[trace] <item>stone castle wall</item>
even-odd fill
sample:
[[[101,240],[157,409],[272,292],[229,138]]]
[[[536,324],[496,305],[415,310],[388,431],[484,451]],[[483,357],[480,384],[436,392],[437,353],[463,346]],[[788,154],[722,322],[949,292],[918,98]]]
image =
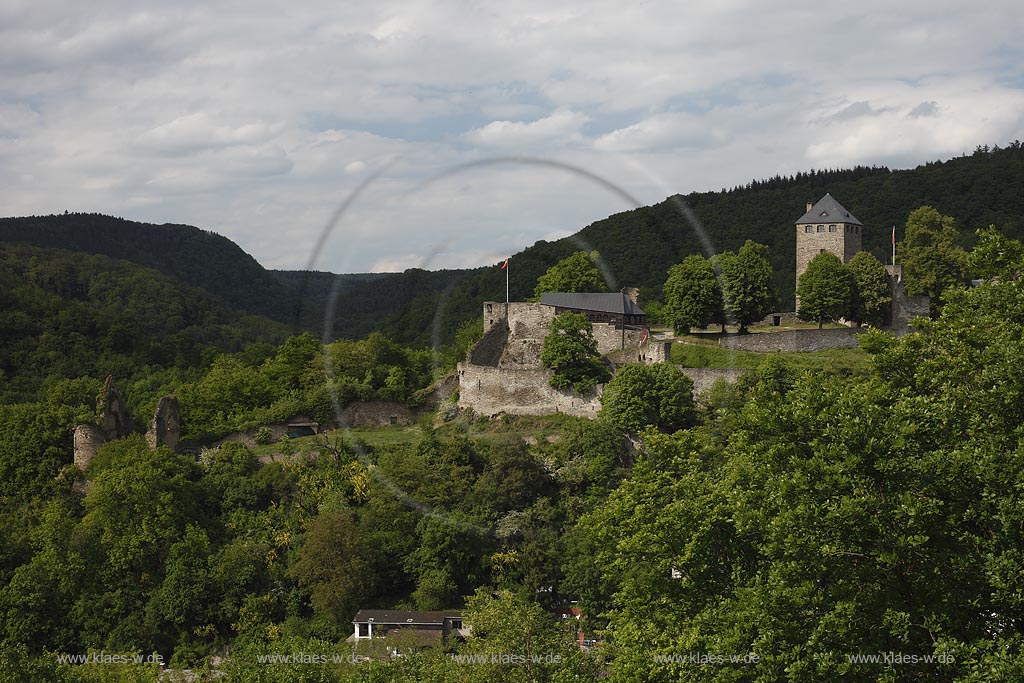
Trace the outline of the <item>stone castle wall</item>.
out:
[[[646,365],[662,362],[668,362],[670,358],[671,342],[659,341],[654,341],[643,344],[637,348],[629,348],[607,354],[608,360],[616,367],[629,363],[638,363]]]
[[[615,325],[604,323],[593,323],[593,335],[598,345],[598,350],[602,355],[625,349],[636,349],[640,344],[642,330],[628,330],[616,329]]]
[[[508,306],[508,333],[498,365],[502,367],[540,367],[540,355],[544,338],[548,333],[555,314],[555,308],[533,302],[510,302]],[[506,306],[505,302],[485,302],[483,306],[484,338],[470,353],[470,363],[493,366],[494,348],[500,338]],[[596,323],[592,326],[599,353],[606,354],[624,349],[636,348],[640,344],[641,330],[621,330],[610,324]]]
[[[542,369],[507,367],[491,367],[459,364],[457,371],[459,378],[459,407],[471,409],[478,414],[489,416],[504,413],[527,415],[539,415],[565,413],[581,417],[594,418],[601,408],[599,398],[604,386],[600,384],[590,395],[582,397],[569,391],[563,392],[550,386],[551,371]]]
[[[175,396],[163,396],[159,401],[149,428],[146,433],[146,438],[149,448],[155,449],[163,445],[175,451],[180,439],[181,423],[180,404]]]
[[[401,403],[382,401],[356,401],[345,407],[340,414],[340,426],[344,427],[367,426],[382,426],[397,425],[408,426],[414,424],[418,416],[418,412]]]
[[[86,424],[81,424],[75,427],[73,434],[73,464],[83,470],[96,455],[100,446],[107,441],[107,437],[102,428],[96,425]]]
[[[740,351],[750,351],[767,353],[778,352],[796,352],[819,351],[832,348],[854,348],[858,346],[857,336],[866,330],[862,328],[817,329],[789,330],[723,337],[719,341],[719,347]]]
[[[470,363],[478,365],[497,367],[503,353],[506,341],[506,331],[503,325],[493,325],[487,329],[480,341],[469,350],[467,358]]]
[[[911,296],[906,294],[903,279],[903,265],[886,265],[889,285],[892,295],[892,304],[889,328],[896,336],[902,337],[911,331],[910,322],[917,317],[928,317],[930,313],[930,298],[926,296]]]

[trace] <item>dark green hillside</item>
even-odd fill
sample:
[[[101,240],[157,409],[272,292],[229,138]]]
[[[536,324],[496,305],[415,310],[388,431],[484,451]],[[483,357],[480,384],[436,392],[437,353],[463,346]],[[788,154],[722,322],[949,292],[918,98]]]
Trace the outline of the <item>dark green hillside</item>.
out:
[[[121,381],[131,376],[159,391],[159,384],[173,385],[188,373],[204,368],[220,353],[240,351],[254,342],[279,343],[288,334],[288,328],[269,319],[232,312],[196,288],[191,288],[163,274],[123,260],[18,244],[0,244],[0,403],[30,401],[61,379],[112,374]]]
[[[429,346],[438,303],[459,284],[479,274],[482,269],[429,271],[415,268],[398,273],[336,275],[332,273],[300,271],[271,271],[275,276],[290,288],[297,302],[301,300],[299,320],[300,327],[322,335],[330,294],[337,287],[337,297],[333,310],[332,338],[359,339],[378,330],[393,338],[420,346]],[[462,315],[458,320],[463,320],[468,316]]]
[[[170,224],[157,225],[135,222],[98,214],[70,214],[0,219],[0,242],[22,242],[41,247],[65,249],[121,259],[154,269],[190,285],[204,290],[230,307],[253,314],[265,315],[284,322],[294,309],[290,290],[231,240],[215,233],[190,226]]]

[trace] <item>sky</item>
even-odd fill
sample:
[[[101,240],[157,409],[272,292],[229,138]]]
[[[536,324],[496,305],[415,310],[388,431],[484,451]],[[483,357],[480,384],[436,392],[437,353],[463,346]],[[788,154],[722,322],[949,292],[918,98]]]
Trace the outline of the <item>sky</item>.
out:
[[[225,235],[270,268],[307,268],[343,272],[470,267],[496,263],[539,240],[562,238],[607,215],[695,190],[715,190],[778,174],[862,164],[905,168],[1024,138],[1024,3],[1012,0],[986,2],[750,2],[745,0],[614,2],[443,2],[245,1],[0,0],[0,216],[98,212],[146,222],[190,224]]]

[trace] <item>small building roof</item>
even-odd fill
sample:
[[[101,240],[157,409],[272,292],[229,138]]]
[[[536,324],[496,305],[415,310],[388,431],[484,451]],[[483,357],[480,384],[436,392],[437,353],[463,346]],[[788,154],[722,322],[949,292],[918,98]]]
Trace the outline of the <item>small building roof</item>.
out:
[[[801,218],[796,221],[797,224],[816,223],[845,223],[855,225],[864,225],[827,192],[826,195],[811,207]]]
[[[443,625],[445,620],[450,618],[461,619],[461,612],[456,610],[450,611],[422,611],[400,610],[359,610],[353,619],[353,623],[367,623],[371,621],[375,624],[394,625]]]
[[[541,304],[560,308],[630,315],[645,315],[644,311],[625,294],[621,293],[544,293],[541,297]]]

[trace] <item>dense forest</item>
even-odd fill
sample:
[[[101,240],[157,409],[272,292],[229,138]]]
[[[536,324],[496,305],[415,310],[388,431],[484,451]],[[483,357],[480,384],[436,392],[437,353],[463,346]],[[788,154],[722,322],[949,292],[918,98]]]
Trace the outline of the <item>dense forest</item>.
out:
[[[795,284],[793,226],[808,201],[817,201],[828,191],[865,224],[864,247],[885,263],[891,225],[902,240],[902,227],[911,211],[925,204],[956,218],[967,247],[975,230],[995,224],[1011,238],[1024,238],[1024,199],[1016,189],[1024,185],[1024,150],[1017,140],[1004,147],[979,147],[974,154],[900,171],[877,167],[813,171],[755,181],[727,190],[671,196],[661,203],[613,215],[591,224],[570,237],[552,242],[541,241],[513,256],[512,299],[529,299],[538,277],[559,260],[581,249],[599,251],[616,280],[611,287],[639,286],[646,301],[659,300],[668,268],[702,249],[700,236],[687,216],[691,210],[715,251],[736,250],[749,238],[770,247],[779,310],[792,310]],[[0,219],[0,242],[20,242],[101,254],[151,267],[202,289],[232,308],[268,316],[299,331],[323,332],[325,304],[333,287],[339,291],[330,326],[334,337],[360,339],[376,329],[398,342],[421,347],[450,343],[460,325],[478,315],[480,302],[504,297],[504,275],[494,267],[433,272],[416,269],[379,276],[268,272],[228,239],[193,227],[169,225],[154,226],[91,214]]]
[[[688,379],[668,365],[634,366],[610,380],[597,420],[560,417],[424,423],[413,442],[368,445],[350,434],[320,439],[311,451],[268,459],[235,442],[191,456],[148,447],[140,435],[107,443],[83,472],[67,464],[66,425],[94,416],[98,378],[70,377],[50,384],[36,402],[1,405],[0,576],[0,671],[11,681],[156,681],[160,667],[145,664],[60,662],[60,653],[149,653],[174,668],[192,667],[200,680],[248,683],[272,681],[627,681],[1016,681],[1024,671],[1022,543],[1024,383],[1019,361],[1024,349],[1024,246],[987,230],[968,264],[989,277],[975,287],[948,287],[939,316],[902,339],[874,330],[861,340],[872,361],[864,372],[800,372],[773,355],[733,386],[723,383],[694,399]],[[361,392],[409,392],[417,386],[418,355],[379,338],[324,346],[307,334],[221,356],[179,390],[189,420],[214,425],[249,386],[300,392],[320,381],[326,364],[349,372],[336,380]],[[360,659],[346,639],[357,608],[461,609],[475,631],[464,643]],[[575,600],[585,619],[567,628],[551,611]],[[577,627],[598,643],[586,651],[572,644]],[[897,653],[915,663],[853,659]],[[541,425],[559,438],[522,438]],[[300,658],[267,663],[269,654]]]
[[[964,233],[967,223],[926,208],[915,211],[902,256],[925,275],[948,255],[961,269],[936,299],[935,317],[901,340],[875,329],[860,336],[864,366],[802,372],[792,360],[771,354],[733,385],[723,382],[694,397],[690,380],[670,365],[628,366],[608,382],[596,420],[556,416],[478,418],[452,409],[428,413],[414,429],[385,431],[372,443],[352,430],[319,435],[300,446],[264,434],[255,447],[217,441],[232,431],[254,432],[302,412],[324,422],[350,401],[379,399],[415,406],[480,336],[479,299],[501,272],[493,267],[455,285],[426,271],[349,279],[352,289],[420,282],[421,319],[394,313],[381,331],[325,344],[314,334],[226,306],[223,297],[127,259],[17,243],[0,244],[0,620],[0,682],[106,683],[158,681],[160,666],[119,662],[68,663],[63,654],[150,655],[211,683],[432,681],[951,681],[975,683],[1024,678],[1024,576],[1022,569],[1024,376],[1024,246],[995,230]],[[460,609],[473,636],[438,649],[402,645],[398,655],[358,650],[346,640],[357,609]],[[71,427],[95,420],[106,375],[118,382],[137,433],[105,444],[83,470],[71,464]],[[821,181],[864,221],[869,221],[837,187],[895,177],[882,168],[774,180],[714,195],[716,202],[760,192],[801,193]],[[141,434],[159,397],[170,392],[180,399],[184,434],[199,454],[150,447]],[[444,345],[402,345],[403,334],[427,335],[438,304],[430,284],[450,290],[445,310],[473,309]],[[1004,163],[1021,167],[1018,145],[936,165]],[[970,220],[1017,231],[1010,203]],[[538,268],[562,242],[514,256]],[[332,276],[317,273],[308,286],[314,297],[329,294]],[[607,219],[605,234],[629,230],[632,212]],[[911,664],[852,659],[889,653],[922,659]],[[569,604],[581,610],[579,622],[554,617]],[[302,275],[270,274],[286,290]],[[609,240],[600,257],[624,259]],[[594,644],[589,650],[573,644],[579,630]],[[651,274],[651,292],[666,280]],[[267,663],[269,654],[296,659]]]

